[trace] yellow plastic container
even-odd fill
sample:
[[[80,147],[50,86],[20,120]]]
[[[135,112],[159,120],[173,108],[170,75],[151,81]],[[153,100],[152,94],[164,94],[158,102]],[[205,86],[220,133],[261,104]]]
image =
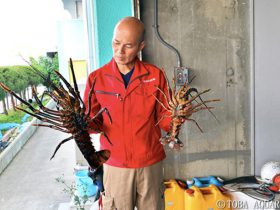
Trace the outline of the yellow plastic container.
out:
[[[179,185],[177,181],[173,179],[164,182],[165,188],[164,194],[165,204],[165,210],[184,210],[184,205],[185,207],[184,200],[185,200],[184,197],[185,189]]]
[[[210,185],[209,187],[201,188],[195,187],[197,186],[193,186],[189,189],[193,190],[193,193],[187,193],[185,190],[185,197],[184,195],[185,200],[184,203],[185,207],[184,210],[222,210],[220,209],[227,210],[231,210],[231,199],[229,195],[224,194],[214,185]],[[183,209],[182,207],[181,210]]]

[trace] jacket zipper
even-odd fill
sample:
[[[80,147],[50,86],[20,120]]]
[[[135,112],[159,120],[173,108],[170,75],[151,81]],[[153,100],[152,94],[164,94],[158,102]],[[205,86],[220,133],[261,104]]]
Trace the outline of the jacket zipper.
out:
[[[119,96],[121,96],[121,94],[112,92],[108,92],[100,90],[96,90],[95,93],[108,95],[112,95],[117,97],[118,98],[123,99]]]

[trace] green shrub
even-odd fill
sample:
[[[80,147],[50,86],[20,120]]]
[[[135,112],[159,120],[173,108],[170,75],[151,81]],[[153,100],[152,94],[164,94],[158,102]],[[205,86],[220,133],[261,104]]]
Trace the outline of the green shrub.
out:
[[[3,123],[13,123],[11,122],[17,123],[21,123],[21,120],[26,113],[20,110],[14,111],[12,109],[8,111],[8,115],[0,114],[0,124]],[[43,105],[46,105],[48,102],[50,98],[47,96],[44,98]],[[26,105],[22,105],[21,107],[29,111],[30,111],[27,107]],[[26,120],[28,121],[32,120],[33,117],[31,116]],[[33,103],[33,107],[38,108],[38,105]]]
[[[59,85],[59,78],[55,73],[55,71],[59,71],[59,67],[58,56],[59,55],[55,54],[54,58],[52,58],[45,56],[39,56],[37,60],[35,58],[31,57],[29,59],[32,66],[43,73],[47,79],[48,80],[42,80],[42,83],[45,87],[50,88],[49,83],[50,85],[50,81],[57,85],[58,83]]]

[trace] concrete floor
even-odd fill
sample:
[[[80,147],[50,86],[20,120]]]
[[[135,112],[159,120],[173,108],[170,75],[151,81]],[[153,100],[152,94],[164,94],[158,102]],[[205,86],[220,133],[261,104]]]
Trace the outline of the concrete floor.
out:
[[[63,133],[52,129],[39,127],[34,134],[11,163],[0,176],[0,210],[69,210],[74,208],[71,202],[71,197],[63,192],[64,186],[56,181],[56,178],[64,176],[65,182],[69,185],[75,181],[74,172],[74,168],[76,164],[76,154],[73,140],[70,141],[61,146],[54,158],[50,162],[50,158],[59,142],[69,136],[69,135]],[[90,208],[92,210],[98,210],[97,203],[96,201]],[[80,92],[82,97],[85,85],[79,85]]]
[[[58,183],[55,179],[64,175],[65,182],[71,184],[74,180],[74,174],[75,158],[74,141],[68,142],[61,146],[54,159],[50,160],[50,158],[57,144],[67,136],[66,134],[47,128],[39,128],[10,164],[0,176],[0,210],[57,210],[60,204],[70,202],[70,196],[62,192],[63,188],[62,184]]]

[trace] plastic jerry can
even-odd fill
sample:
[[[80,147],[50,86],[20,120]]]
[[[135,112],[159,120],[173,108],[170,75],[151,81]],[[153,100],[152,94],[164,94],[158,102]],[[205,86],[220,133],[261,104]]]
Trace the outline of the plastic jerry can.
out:
[[[185,206],[185,210],[222,210],[220,209],[227,210],[231,210],[231,206],[229,205],[228,205],[231,201],[230,195],[224,194],[214,185],[210,185],[209,187],[201,188],[195,187],[197,186],[193,186],[189,189],[193,190],[193,192],[189,191],[189,194],[186,190],[185,193],[185,197],[184,195],[185,200],[184,204]]]
[[[219,187],[223,185],[218,179],[213,176],[209,176],[205,177],[194,177],[191,181],[187,181],[188,185],[188,187],[194,186],[193,185],[201,188],[202,187],[207,187],[212,184],[213,184]]]
[[[186,185],[184,182],[173,180],[175,179],[172,179],[164,182],[165,188],[164,194],[165,206],[165,210],[184,210],[185,208],[184,200],[184,196]]]

